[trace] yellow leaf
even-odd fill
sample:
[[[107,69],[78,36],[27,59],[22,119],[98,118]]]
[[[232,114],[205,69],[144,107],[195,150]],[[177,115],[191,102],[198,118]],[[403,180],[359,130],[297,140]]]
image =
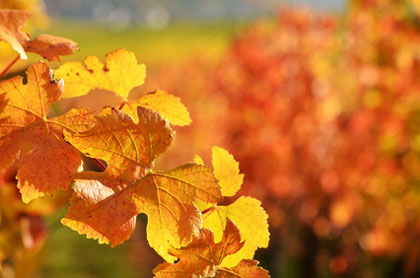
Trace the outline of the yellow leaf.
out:
[[[183,126],[189,125],[191,123],[191,119],[188,111],[179,98],[164,91],[158,90],[154,92],[147,94],[143,96],[137,100],[133,100],[129,101],[129,105],[124,106],[123,111],[124,111],[135,117],[135,113],[133,113],[133,108],[140,106],[147,108],[159,113],[163,118],[167,119],[172,125]]]
[[[195,155],[194,157],[194,161],[193,159],[194,163],[195,163],[199,165],[204,165],[204,163],[202,159],[199,155]]]
[[[85,58],[84,65],[79,62],[70,62],[62,65],[55,72],[56,77],[61,78],[65,81],[65,89],[63,95],[64,98],[81,96],[86,94],[93,89],[102,89],[111,91],[115,93],[123,99],[123,101],[128,101],[128,95],[132,89],[143,84],[146,76],[146,68],[144,64],[138,64],[136,57],[133,53],[124,49],[120,49],[106,54],[106,62],[105,66],[96,56],[90,56]]]
[[[150,246],[167,261],[174,261],[175,257],[168,254],[168,250],[171,246],[177,248],[187,244],[192,240],[192,236],[197,234],[202,224],[201,213],[191,202],[195,197],[207,202],[221,200],[221,195],[219,189],[210,169],[206,167],[192,164],[188,164],[164,173],[150,173],[135,182],[118,181],[117,177],[110,177],[103,173],[85,172],[77,175],[74,187],[75,192],[71,200],[72,205],[67,214],[62,220],[63,224],[82,234],[86,234],[88,238],[98,239],[100,243],[109,243],[113,246],[119,245],[130,237],[135,227],[136,216],[140,213],[144,213],[148,216],[147,237]]]
[[[139,123],[135,123],[129,115],[114,109],[96,117],[96,126],[82,133],[65,133],[65,139],[89,157],[100,158],[108,162],[105,172],[85,172],[77,174],[74,186],[74,194],[71,201],[72,205],[62,223],[90,238],[98,239],[100,243],[109,243],[113,246],[120,244],[130,237],[135,227],[135,217],[140,213],[145,213],[148,217],[147,236],[150,246],[169,262],[176,259],[167,252],[170,246],[178,247],[188,244],[202,225],[201,213],[192,202],[196,199],[209,203],[221,201],[222,197],[219,186],[210,168],[200,165],[188,164],[164,173],[156,172],[151,169],[156,158],[171,145],[174,133],[170,128],[166,120],[157,113],[145,108],[137,107]]]
[[[232,155],[222,148],[216,146],[212,148],[212,164],[214,171],[215,177],[219,180],[219,184],[221,188],[223,196],[234,196],[239,189],[240,189],[243,182],[244,175],[239,173],[239,164],[235,160]]]
[[[241,236],[237,226],[233,222],[228,219],[220,241],[216,243],[213,236],[212,232],[206,229],[201,229],[199,235],[186,247],[176,249],[172,248],[169,253],[179,258],[180,260],[174,264],[168,263],[164,263],[157,266],[153,271],[155,278],[196,278],[200,277],[237,278],[269,278],[268,272],[257,266],[257,262],[252,260],[243,260],[236,266],[232,268],[223,267],[221,264],[225,257],[234,254],[240,250],[244,243],[241,239]]]
[[[207,228],[213,231],[216,242],[220,241],[225,227],[227,218],[231,219],[238,227],[240,231],[242,239],[246,241],[243,248],[236,253],[226,257],[222,263],[222,266],[232,267],[238,264],[243,259],[252,259],[257,248],[267,248],[269,240],[269,235],[267,219],[269,217],[261,206],[261,202],[251,197],[244,197],[242,196],[233,203],[227,206],[217,206],[203,215],[204,222],[203,227]]]

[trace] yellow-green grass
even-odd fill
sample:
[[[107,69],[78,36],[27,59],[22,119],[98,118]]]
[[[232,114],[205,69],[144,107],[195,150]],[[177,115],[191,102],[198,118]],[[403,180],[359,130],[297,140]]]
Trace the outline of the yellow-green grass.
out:
[[[244,23],[230,22],[180,22],[167,25],[165,28],[157,30],[146,27],[135,26],[122,30],[114,29],[110,26],[87,22],[64,20],[52,20],[51,28],[42,31],[47,33],[72,39],[78,43],[80,50],[73,55],[67,56],[61,60],[66,61],[81,60],[87,56],[94,55],[103,59],[105,54],[119,48],[125,48],[134,52],[139,60],[150,67],[158,67],[177,62],[182,62],[196,56],[210,61],[214,61],[221,57],[227,48],[235,31]],[[31,61],[37,60],[39,56],[31,55]],[[53,67],[58,66],[58,63],[52,63]]]

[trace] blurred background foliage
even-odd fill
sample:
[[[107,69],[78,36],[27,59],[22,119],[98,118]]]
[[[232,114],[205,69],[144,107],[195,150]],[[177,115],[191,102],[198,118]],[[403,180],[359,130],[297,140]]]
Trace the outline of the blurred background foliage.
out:
[[[159,88],[181,97],[192,114],[193,125],[177,129],[176,145],[158,162],[163,169],[192,160],[196,153],[209,162],[211,145],[224,146],[237,158],[245,178],[245,185],[240,193],[260,198],[269,215],[271,233],[270,248],[257,252],[257,257],[274,277],[358,277],[365,278],[388,277],[420,277],[420,2],[416,0],[282,1],[272,0],[219,0],[101,1],[28,0],[24,1],[0,1],[0,7],[31,9],[35,15],[27,31],[34,35],[48,28],[48,33],[74,39],[81,50],[63,61],[80,60],[89,55],[101,57],[112,50],[123,47],[134,52],[148,66],[148,77],[145,85],[135,90],[140,94]],[[64,212],[65,195],[35,203],[28,208],[21,205],[14,184],[12,170],[4,171],[0,191],[0,256],[5,262],[0,277],[152,277],[151,270],[161,259],[147,246],[145,238],[145,217],[140,217],[134,237],[121,246],[112,249],[78,235],[57,222]],[[63,113],[73,105],[82,105],[97,109],[114,101],[110,92],[96,91],[87,96],[59,101],[51,113]],[[16,56],[7,44],[0,44],[0,67],[4,67]],[[20,61],[13,69],[18,72],[37,59],[34,54],[28,62]],[[50,63],[55,69],[59,63]]]

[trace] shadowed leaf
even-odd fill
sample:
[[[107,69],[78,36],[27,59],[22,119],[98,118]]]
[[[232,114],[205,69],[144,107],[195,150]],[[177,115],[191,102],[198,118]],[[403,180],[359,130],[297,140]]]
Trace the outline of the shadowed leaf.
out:
[[[199,236],[192,241],[188,246],[182,248],[169,250],[171,255],[178,256],[179,260],[176,264],[164,263],[156,267],[153,271],[156,278],[183,278],[206,277],[246,277],[265,278],[269,277],[268,272],[258,267],[256,261],[247,260],[243,261],[235,267],[231,269],[219,266],[226,256],[234,254],[243,247],[244,242],[241,242],[241,237],[238,229],[234,223],[227,219],[226,227],[223,232],[223,236],[220,242],[215,243],[212,232],[206,229],[201,229]]]

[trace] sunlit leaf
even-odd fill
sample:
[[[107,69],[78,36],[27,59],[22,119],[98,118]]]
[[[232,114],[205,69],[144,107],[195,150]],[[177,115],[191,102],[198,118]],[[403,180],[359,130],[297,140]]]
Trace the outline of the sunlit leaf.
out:
[[[59,188],[66,189],[71,181],[73,174],[77,172],[81,164],[81,160],[76,150],[62,139],[64,129],[71,133],[91,126],[93,122],[90,113],[86,110],[79,114],[77,109],[71,111],[66,115],[57,118],[47,119],[47,108],[54,102],[59,99],[62,91],[63,82],[51,80],[49,67],[45,64],[39,63],[31,66],[27,71],[28,83],[22,84],[22,77],[17,76],[0,83],[0,105],[1,109],[0,120],[0,151],[2,155],[0,159],[0,168],[5,168],[17,160],[18,166],[18,186],[22,194],[23,201],[28,202],[47,193],[52,193]],[[68,120],[62,122],[63,118]],[[69,117],[70,113],[74,116]]]
[[[243,261],[235,267],[231,269],[219,266],[226,256],[234,254],[240,250],[244,244],[241,240],[241,236],[238,229],[234,223],[227,219],[226,227],[223,232],[223,236],[220,242],[215,243],[212,232],[206,229],[200,230],[199,236],[192,241],[188,246],[178,249],[171,248],[170,253],[180,259],[176,264],[166,263],[157,266],[153,271],[157,278],[183,278],[206,277],[238,277],[269,278],[268,272],[258,267],[256,262],[247,260]]]
[[[245,241],[243,248],[234,254],[227,256],[222,263],[223,266],[231,267],[236,265],[243,259],[252,259],[257,248],[264,248],[268,247],[269,237],[268,225],[267,221],[268,215],[261,206],[261,202],[251,197],[244,197],[242,196],[232,204],[225,206],[218,206],[214,207],[203,215],[204,222],[203,227],[207,228],[213,231],[216,242],[221,240],[226,223],[228,219],[232,220],[237,226],[241,234],[242,239]]]
[[[191,119],[188,111],[181,101],[181,99],[164,91],[158,90],[154,92],[144,95],[140,99],[136,100],[130,100],[128,105],[124,107],[123,111],[125,111],[131,115],[135,115],[131,107],[141,106],[152,110],[159,113],[162,117],[167,119],[172,125],[183,126],[189,125],[191,123]]]
[[[84,95],[94,89],[102,89],[111,91],[121,97],[124,101],[128,101],[128,95],[132,89],[143,84],[146,76],[146,68],[144,64],[138,64],[135,54],[124,49],[120,49],[106,54],[106,64],[104,65],[97,57],[93,56],[86,57],[83,64],[79,62],[69,62],[62,65],[55,71],[55,75],[59,78],[63,78],[66,84],[63,97],[75,97]]]
[[[171,145],[173,134],[166,121],[157,113],[145,108],[138,107],[139,122],[135,123],[126,113],[116,110],[98,116],[95,127],[85,132],[76,134],[66,133],[66,140],[88,156],[105,160],[108,166],[103,173],[87,172],[77,174],[74,186],[74,194],[71,201],[72,205],[62,223],[90,238],[98,239],[100,243],[109,243],[113,246],[120,244],[130,237],[135,226],[135,217],[140,213],[145,213],[148,217],[147,236],[150,246],[168,261],[174,261],[174,257],[167,253],[170,246],[179,247],[189,244],[193,235],[197,234],[202,224],[201,213],[193,203],[194,198],[210,203],[220,201],[222,197],[219,186],[210,168],[190,163],[167,172],[156,172],[151,169],[156,158]]]
[[[219,147],[212,147],[212,164],[214,171],[215,176],[219,181],[221,188],[223,196],[234,196],[239,189],[240,189],[243,182],[244,176],[243,174],[239,174],[239,164],[235,160],[232,155],[225,150]]]

